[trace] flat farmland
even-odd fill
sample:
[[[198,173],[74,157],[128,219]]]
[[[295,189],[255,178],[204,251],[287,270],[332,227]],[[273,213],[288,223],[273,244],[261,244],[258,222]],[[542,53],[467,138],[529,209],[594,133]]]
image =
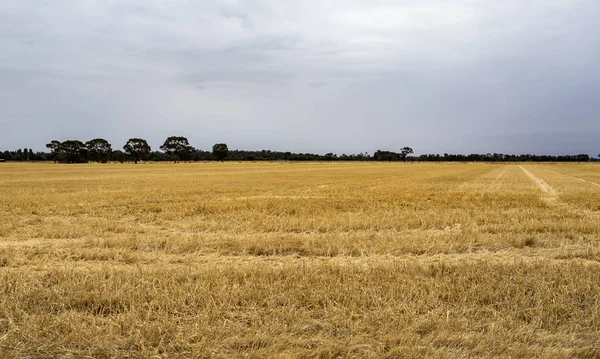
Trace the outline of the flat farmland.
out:
[[[600,358],[600,164],[268,163],[224,163],[64,165],[0,163],[0,357],[54,358],[59,357],[123,358],[128,357],[232,357],[405,358],[425,357]]]

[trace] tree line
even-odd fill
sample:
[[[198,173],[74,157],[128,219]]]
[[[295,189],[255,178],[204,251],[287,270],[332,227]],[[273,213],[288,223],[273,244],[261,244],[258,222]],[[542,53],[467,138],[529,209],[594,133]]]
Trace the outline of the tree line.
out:
[[[465,155],[461,154],[426,154],[418,156],[409,156],[415,152],[409,147],[403,147],[398,152],[378,150],[371,155],[367,152],[355,154],[328,154],[298,153],[264,150],[257,151],[239,150],[229,150],[226,143],[218,143],[213,146],[211,152],[197,149],[190,145],[188,139],[182,136],[169,136],[160,147],[160,151],[153,151],[147,141],[141,138],[130,138],[121,149],[114,150],[109,142],[102,138],[97,138],[84,142],[77,140],[69,140],[63,141],[53,140],[45,145],[49,152],[34,152],[29,148],[0,152],[0,161],[51,161],[63,163],[85,163],[91,161],[100,163],[113,162],[170,161],[286,161],[392,161],[414,162],[422,161],[433,162],[586,162],[596,160],[591,158],[586,154],[556,156],[525,154],[518,155],[495,153]]]
[[[162,152],[154,151],[145,139],[139,138],[130,138],[125,144],[122,150],[113,150],[111,145],[107,140],[100,138],[93,139],[84,143],[78,140],[69,140],[61,142],[54,140],[45,145],[51,152],[46,155],[46,159],[66,163],[82,163],[92,161],[103,163],[114,161],[122,162],[129,161],[136,163],[143,160],[156,161],[192,161],[213,159],[222,161],[227,157],[228,149],[226,144],[220,143],[213,146],[212,152],[199,151],[189,144],[188,139],[182,136],[172,136],[167,138],[160,148]]]

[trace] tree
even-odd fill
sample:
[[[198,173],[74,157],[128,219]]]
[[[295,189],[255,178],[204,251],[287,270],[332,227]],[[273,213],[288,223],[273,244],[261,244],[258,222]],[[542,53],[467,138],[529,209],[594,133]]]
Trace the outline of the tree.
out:
[[[117,161],[121,163],[123,163],[124,162],[126,158],[126,154],[123,151],[119,150],[114,150],[116,151],[112,151],[110,155],[110,159],[113,161]]]
[[[106,162],[111,154],[112,150],[111,144],[106,140],[101,138],[97,138],[86,142],[86,147],[90,158],[99,163],[102,161]]]
[[[131,138],[123,147],[124,151],[133,158],[135,164],[145,156],[146,156],[150,153],[151,149],[146,140],[139,138]]]
[[[378,161],[396,161],[400,158],[400,154],[394,152],[388,151],[377,150],[373,155],[373,160]]]
[[[61,142],[57,140],[52,140],[50,143],[46,144],[46,148],[50,149],[51,151],[51,157],[55,163],[56,163],[59,158],[60,152],[60,148]]]
[[[227,145],[223,143],[218,143],[220,144],[215,144],[212,149],[212,153],[215,158],[220,161],[223,161],[227,156],[229,151]]]
[[[400,152],[400,156],[403,162],[406,162],[406,158],[408,154],[410,154],[414,153],[413,149],[409,147],[403,147]]]
[[[87,151],[86,147],[84,143],[78,140],[68,140],[61,143],[59,147],[60,153],[64,153],[65,161],[69,163],[78,163],[85,162],[87,155]]]
[[[180,160],[187,160],[191,159],[193,154],[195,150],[194,147],[190,146],[187,138],[180,136],[171,136],[166,139],[164,144],[159,148],[168,154],[176,157]]]

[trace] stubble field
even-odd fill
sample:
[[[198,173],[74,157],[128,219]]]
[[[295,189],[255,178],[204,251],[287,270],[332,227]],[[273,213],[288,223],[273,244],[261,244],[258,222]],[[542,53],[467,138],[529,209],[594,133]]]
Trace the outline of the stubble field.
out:
[[[225,163],[69,165],[0,163],[0,357],[52,358],[57,357],[320,357],[400,357],[600,358],[600,165],[584,164]]]

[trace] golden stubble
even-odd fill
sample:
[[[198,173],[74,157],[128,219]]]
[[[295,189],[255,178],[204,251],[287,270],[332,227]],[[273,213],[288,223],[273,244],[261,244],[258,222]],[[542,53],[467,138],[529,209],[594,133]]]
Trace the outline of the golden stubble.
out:
[[[226,163],[69,165],[0,163],[0,357],[52,358],[57,357],[338,357],[536,357],[600,357],[600,166],[591,164]]]

